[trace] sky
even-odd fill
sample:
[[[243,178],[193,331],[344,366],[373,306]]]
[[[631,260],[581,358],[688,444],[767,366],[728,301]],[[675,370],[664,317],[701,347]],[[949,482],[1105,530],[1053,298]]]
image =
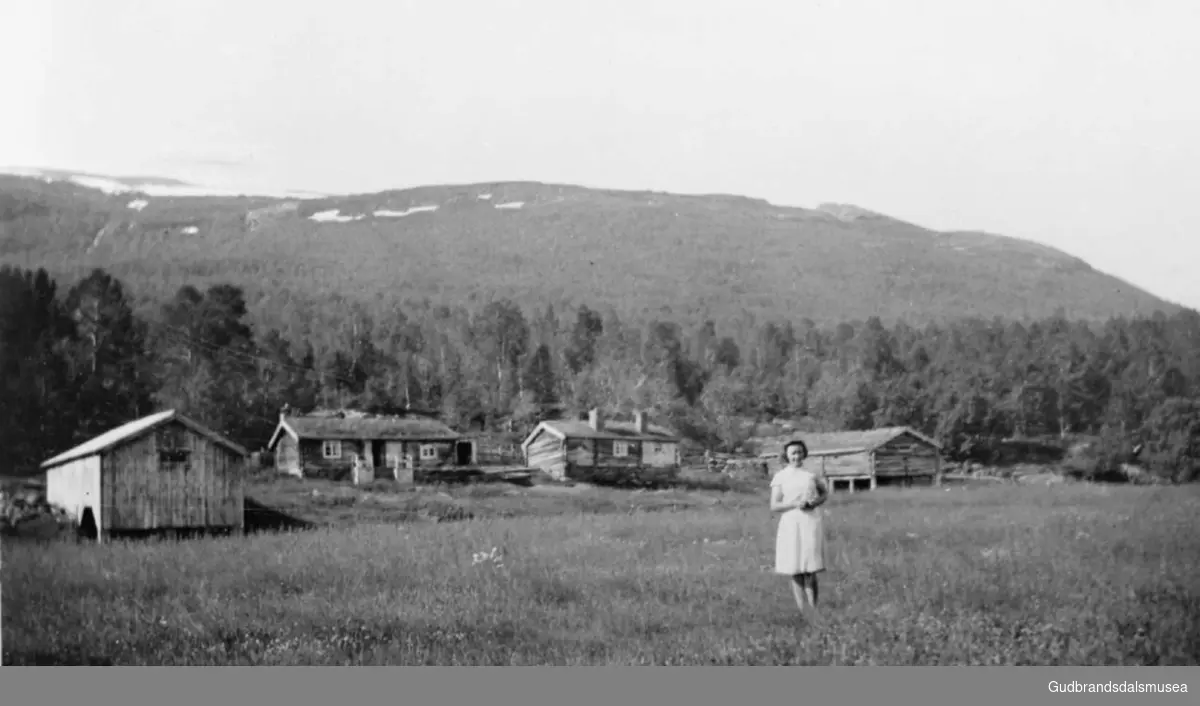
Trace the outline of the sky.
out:
[[[1183,0],[582,0],[367,2],[359,0],[2,0],[0,9],[0,71],[6,99],[0,113],[0,165],[166,176],[222,187],[360,192],[433,184],[526,180],[620,189],[741,194],[792,207],[846,202],[939,230],[984,230],[1052,245],[1169,300],[1200,309],[1200,285],[1191,237],[1200,231],[1200,94],[1194,87],[1200,73],[1200,3]]]

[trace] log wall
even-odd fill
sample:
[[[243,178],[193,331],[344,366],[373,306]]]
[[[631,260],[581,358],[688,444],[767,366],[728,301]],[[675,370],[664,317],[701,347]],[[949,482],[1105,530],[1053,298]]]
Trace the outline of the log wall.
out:
[[[937,449],[920,439],[904,433],[875,450],[875,473],[878,478],[895,478],[932,477],[940,474],[940,454]]]

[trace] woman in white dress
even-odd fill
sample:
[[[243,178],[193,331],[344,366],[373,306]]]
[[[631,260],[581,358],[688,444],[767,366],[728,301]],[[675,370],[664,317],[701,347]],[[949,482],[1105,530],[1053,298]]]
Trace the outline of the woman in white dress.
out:
[[[774,513],[782,513],[778,525],[776,544],[775,573],[791,577],[792,590],[798,609],[815,611],[818,598],[817,574],[825,570],[824,532],[820,507],[829,498],[825,478],[801,467],[808,454],[804,441],[794,439],[785,443],[783,453],[788,464],[773,477],[771,483],[770,510]]]

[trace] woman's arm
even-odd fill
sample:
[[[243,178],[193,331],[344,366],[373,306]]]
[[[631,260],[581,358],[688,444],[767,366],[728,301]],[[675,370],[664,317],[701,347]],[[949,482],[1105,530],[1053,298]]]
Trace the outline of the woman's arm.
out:
[[[783,491],[781,487],[775,486],[771,487],[770,504],[770,510],[774,513],[780,513],[801,507],[798,503],[785,503],[783,499]]]
[[[815,479],[815,482],[818,493],[817,499],[810,505],[807,507],[814,508],[823,505],[827,500],[829,495],[827,481],[826,477],[822,474],[818,474]]]

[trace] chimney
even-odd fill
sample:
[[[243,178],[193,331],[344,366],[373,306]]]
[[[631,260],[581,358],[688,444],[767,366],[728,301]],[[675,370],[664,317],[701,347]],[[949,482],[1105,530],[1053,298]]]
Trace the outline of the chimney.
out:
[[[280,409],[279,415],[280,421],[284,421],[285,418],[289,410],[289,405],[285,403]]]
[[[604,422],[601,410],[597,408],[591,408],[588,413],[588,423],[591,428],[596,431],[602,431]]]
[[[639,409],[634,411],[634,419],[636,432],[643,435],[647,433],[647,423],[645,411]]]

